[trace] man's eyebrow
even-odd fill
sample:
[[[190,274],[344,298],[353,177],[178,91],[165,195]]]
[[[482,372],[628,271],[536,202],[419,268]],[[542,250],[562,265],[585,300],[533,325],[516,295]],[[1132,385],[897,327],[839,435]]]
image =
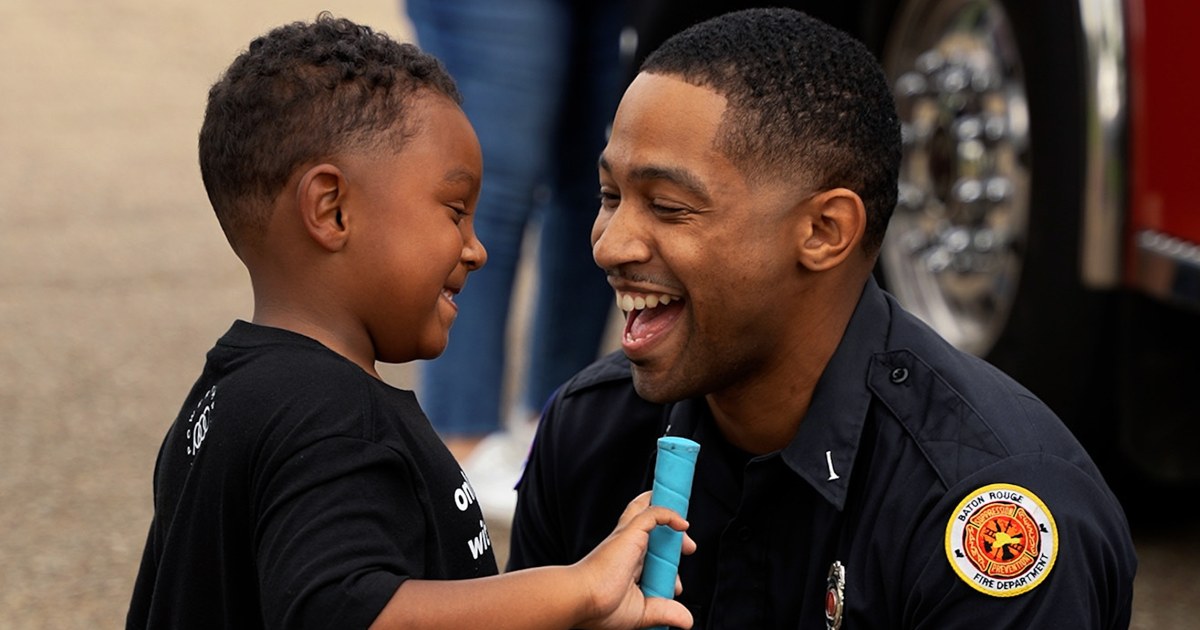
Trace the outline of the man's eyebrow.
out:
[[[710,196],[706,188],[697,176],[684,169],[650,164],[633,167],[629,172],[629,178],[635,180],[663,180],[674,184],[697,196],[708,200]],[[598,161],[598,168],[611,173],[611,165],[602,153]]]

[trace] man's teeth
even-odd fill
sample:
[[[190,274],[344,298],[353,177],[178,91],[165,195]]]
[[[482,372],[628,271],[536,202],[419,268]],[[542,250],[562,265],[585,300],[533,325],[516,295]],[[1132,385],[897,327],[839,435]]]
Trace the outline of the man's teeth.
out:
[[[642,310],[648,308],[655,308],[660,305],[665,306],[669,304],[674,299],[678,299],[665,294],[657,295],[637,296],[633,296],[629,294],[618,294],[617,299],[617,307],[624,311],[629,312],[635,310]]]

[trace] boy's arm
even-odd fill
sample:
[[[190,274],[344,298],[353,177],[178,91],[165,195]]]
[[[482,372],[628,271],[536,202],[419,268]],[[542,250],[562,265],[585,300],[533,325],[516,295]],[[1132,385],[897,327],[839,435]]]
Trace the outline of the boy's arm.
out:
[[[678,602],[665,599],[643,597],[636,583],[640,573],[650,530],[657,525],[667,525],[678,530],[686,529],[686,522],[674,512],[658,507],[649,507],[649,493],[645,493],[629,504],[614,532],[589,555],[574,565],[536,568],[479,579],[450,581],[408,580],[398,590],[372,625],[371,630],[398,628],[454,628],[486,626],[497,629],[516,629],[584,627],[591,628],[635,628],[656,625],[691,627],[691,614]],[[685,553],[694,549],[694,543],[685,539]]]

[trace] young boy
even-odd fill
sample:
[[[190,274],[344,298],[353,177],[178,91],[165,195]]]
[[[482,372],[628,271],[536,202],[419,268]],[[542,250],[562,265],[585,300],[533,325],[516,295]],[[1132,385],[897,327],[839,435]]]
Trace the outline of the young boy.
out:
[[[498,575],[491,542],[470,484],[429,425],[413,396],[380,380],[374,364],[433,358],[444,350],[467,274],[485,264],[486,252],[473,233],[472,218],[481,179],[481,151],[452,80],[435,59],[362,26],[322,14],[314,23],[285,25],[254,41],[212,88],[199,142],[202,177],[221,226],[251,276],[255,302],[252,324],[238,320],[209,353],[205,367],[165,439],[155,468],[155,512],[127,620],[127,628],[382,627],[510,628],[631,627],[655,624],[690,625],[690,615],[675,601],[643,598],[635,585],[649,530],[656,525],[687,526],[677,514],[649,506],[645,494],[632,502],[610,538],[578,564]]]

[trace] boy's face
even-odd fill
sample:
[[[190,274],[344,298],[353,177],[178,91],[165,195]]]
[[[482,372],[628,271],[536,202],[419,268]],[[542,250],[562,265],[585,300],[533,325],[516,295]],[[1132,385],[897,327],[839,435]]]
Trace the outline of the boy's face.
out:
[[[354,235],[347,245],[355,251],[354,295],[359,301],[357,310],[372,341],[378,361],[395,362],[433,358],[444,352],[451,326],[458,312],[453,298],[465,285],[468,272],[480,268],[486,261],[486,251],[474,233],[473,221],[482,175],[481,150],[474,131],[460,108],[442,95],[419,95],[410,106],[417,133],[409,137],[399,154],[386,150],[364,153],[350,158],[345,169],[350,188],[346,203],[352,204],[349,218],[358,224],[348,226]]]
[[[803,281],[798,279],[796,233],[789,218],[797,193],[787,184],[754,185],[714,144],[726,106],[724,96],[673,77],[643,73],[629,86],[616,114],[611,135],[600,161],[601,206],[592,234],[594,259],[608,274],[619,304],[628,314],[621,346],[633,365],[634,383],[640,395],[657,403],[736,389],[770,371],[795,346],[790,318],[801,299]],[[657,307],[637,310],[638,304]]]

